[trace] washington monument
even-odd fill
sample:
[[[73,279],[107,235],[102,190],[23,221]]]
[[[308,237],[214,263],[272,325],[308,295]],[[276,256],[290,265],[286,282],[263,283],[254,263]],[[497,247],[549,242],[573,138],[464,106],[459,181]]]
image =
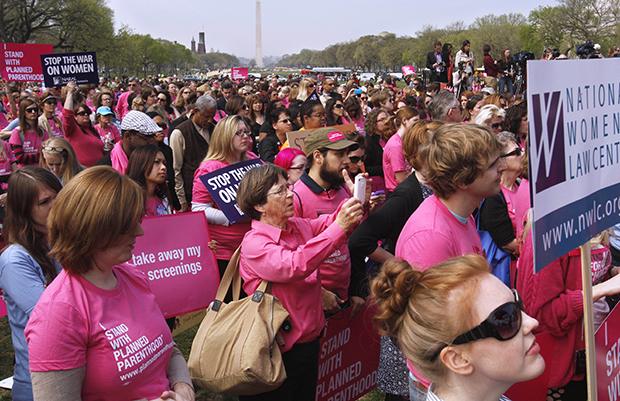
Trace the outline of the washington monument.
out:
[[[262,48],[262,44],[261,21],[261,7],[260,0],[256,0],[256,43],[255,58],[255,62],[257,67],[264,67],[263,63]]]

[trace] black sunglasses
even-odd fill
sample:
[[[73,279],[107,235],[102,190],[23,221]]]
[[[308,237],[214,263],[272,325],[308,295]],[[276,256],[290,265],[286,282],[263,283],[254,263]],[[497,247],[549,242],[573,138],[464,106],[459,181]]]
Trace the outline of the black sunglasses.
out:
[[[506,303],[500,306],[490,313],[486,320],[472,329],[458,336],[453,342],[454,345],[464,344],[482,339],[491,337],[501,341],[506,341],[512,339],[520,330],[522,322],[522,304],[517,290],[512,290],[516,301]]]
[[[522,154],[522,150],[521,147],[517,147],[516,149],[511,152],[508,153],[504,155],[501,155],[502,158],[506,158],[514,155],[519,156]]]
[[[494,123],[489,126],[493,129],[497,129],[503,127],[503,122],[498,122],[500,123]]]
[[[38,112],[38,108],[36,107],[32,108],[26,108],[25,111],[27,113],[36,113]]]
[[[360,161],[364,162],[366,159],[366,155],[365,155],[361,157],[357,156],[349,156],[350,161],[354,164],[356,164],[360,162]]]
[[[343,105],[341,104],[336,104],[332,107],[335,108],[339,108],[337,109],[343,108]]]
[[[79,111],[81,112],[77,112],[76,115],[81,116],[85,116],[91,114],[90,112],[84,111]]]
[[[287,124],[292,122],[291,119],[286,119],[278,121],[278,123],[283,123]]]

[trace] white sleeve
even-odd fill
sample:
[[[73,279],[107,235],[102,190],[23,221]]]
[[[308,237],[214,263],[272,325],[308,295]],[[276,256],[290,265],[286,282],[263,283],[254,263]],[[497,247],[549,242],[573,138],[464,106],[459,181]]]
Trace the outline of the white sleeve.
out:
[[[214,203],[204,203],[192,202],[191,209],[193,211],[204,211],[205,215],[207,219],[208,223],[220,225],[229,227],[230,223],[223,212],[219,209],[213,207]]]

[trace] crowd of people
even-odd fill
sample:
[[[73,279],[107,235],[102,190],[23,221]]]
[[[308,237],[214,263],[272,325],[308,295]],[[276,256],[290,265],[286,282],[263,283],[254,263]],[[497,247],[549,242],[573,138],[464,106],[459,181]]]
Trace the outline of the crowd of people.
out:
[[[5,247],[0,256],[0,285],[6,301],[15,355],[13,400],[109,399],[194,400],[194,390],[187,367],[142,273],[128,262],[137,237],[142,235],[141,218],[193,211],[206,215],[220,276],[241,245],[239,268],[245,294],[252,294],[264,279],[274,284],[271,290],[290,314],[290,327],[280,345],[288,379],[275,391],[240,398],[246,400],[314,400],[318,376],[319,340],[326,319],[350,307],[353,320],[371,298],[377,303],[376,326],[382,337],[377,383],[388,400],[438,400],[477,399],[500,400],[512,384],[537,377],[546,369],[534,333],[548,332],[557,337],[550,368],[549,396],[556,400],[585,400],[586,384],[581,366],[583,309],[578,249],[560,258],[534,276],[527,157],[528,116],[526,100],[513,94],[510,49],[503,49],[499,62],[490,56],[491,46],[484,46],[485,86],[477,89],[472,79],[475,57],[467,40],[452,59],[452,46],[437,42],[427,58],[431,82],[410,75],[402,87],[389,77],[371,83],[320,76],[234,80],[220,76],[201,83],[167,78],[102,79],[99,85],[69,85],[44,89],[25,83],[6,83],[0,122],[0,177]],[[239,185],[236,202],[247,218],[232,223],[201,181],[203,175],[254,158],[263,163],[247,172]],[[604,264],[593,271],[597,323],[610,311],[611,296],[620,292],[615,266],[620,262],[612,237],[605,231],[593,240],[592,253]],[[479,236],[487,231],[497,249],[505,254],[510,268],[501,278]],[[302,150],[288,142],[288,132],[308,131]],[[118,353],[119,344],[139,347],[141,355],[129,360]],[[354,197],[354,181],[360,176],[367,180],[366,193]],[[343,133],[337,126],[355,127]]]

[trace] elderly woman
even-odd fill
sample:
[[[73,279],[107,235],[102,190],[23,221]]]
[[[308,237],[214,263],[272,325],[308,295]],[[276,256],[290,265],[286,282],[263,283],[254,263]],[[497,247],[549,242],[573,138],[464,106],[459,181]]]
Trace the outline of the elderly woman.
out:
[[[504,118],[506,114],[504,110],[492,104],[484,105],[476,117],[474,121],[476,124],[483,125],[487,125],[496,135],[500,133],[503,129]]]
[[[67,93],[64,106],[62,113],[62,121],[65,137],[71,144],[74,148],[80,163],[86,167],[91,167],[100,159],[104,156],[104,144],[98,133],[93,126],[90,119],[91,110],[86,104],[82,103],[74,105],[74,90],[76,86],[76,82],[72,81],[67,84]]]
[[[169,399],[193,401],[194,394],[185,360],[174,343],[169,329],[143,272],[126,262],[131,259],[136,237],[144,234],[140,222],[143,216],[144,192],[137,183],[108,166],[98,166],[89,169],[73,179],[60,193],[48,220],[50,244],[56,257],[64,269],[46,289],[35,307],[26,330],[33,386],[34,400],[108,400]]]
[[[372,293],[378,305],[378,312],[374,319],[381,334],[394,337],[405,355],[418,370],[432,382],[426,398],[430,401],[452,401],[466,399],[507,400],[502,396],[514,383],[531,380],[544,372],[545,362],[539,353],[540,348],[532,331],[538,327],[538,322],[524,313],[518,293],[509,289],[489,272],[486,260],[480,256],[471,254],[447,260],[423,272],[417,270],[404,261],[393,260],[386,263],[377,277],[372,281]]]
[[[283,335],[285,344],[280,346],[288,378],[279,388],[271,392],[247,397],[240,397],[241,400],[314,400],[318,373],[319,337],[325,323],[322,307],[322,292],[320,275],[316,271],[321,263],[347,241],[349,232],[361,221],[363,213],[361,202],[354,198],[347,199],[334,214],[320,216],[315,219],[294,218],[293,196],[286,171],[278,166],[266,164],[247,172],[239,186],[237,197],[238,205],[245,214],[252,219],[252,229],[245,235],[240,257],[239,268],[246,293],[252,294],[264,279],[273,283],[271,293],[280,300],[290,315],[291,330]]]

